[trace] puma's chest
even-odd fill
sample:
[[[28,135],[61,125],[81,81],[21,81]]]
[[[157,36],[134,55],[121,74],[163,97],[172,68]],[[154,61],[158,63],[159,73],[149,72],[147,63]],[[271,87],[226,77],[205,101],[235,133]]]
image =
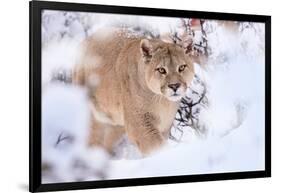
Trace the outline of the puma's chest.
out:
[[[158,128],[160,132],[165,133],[169,131],[171,127],[177,111],[179,105],[171,103],[173,104],[169,104],[161,105],[161,106],[157,108],[157,111],[155,115],[157,116],[159,121],[157,127]]]

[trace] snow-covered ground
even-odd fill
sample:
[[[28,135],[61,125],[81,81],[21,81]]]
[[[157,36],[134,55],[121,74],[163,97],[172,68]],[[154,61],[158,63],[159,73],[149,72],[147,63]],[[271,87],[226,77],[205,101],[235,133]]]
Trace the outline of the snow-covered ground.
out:
[[[207,21],[209,25],[207,32],[208,47],[211,51],[208,60],[208,64],[203,68],[196,64],[196,73],[200,80],[206,84],[208,103],[200,106],[200,113],[197,115],[201,126],[205,128],[204,132],[199,134],[191,127],[181,127],[183,134],[179,141],[171,140],[158,152],[146,158],[139,158],[135,147],[127,141],[120,147],[118,159],[111,159],[104,150],[97,148],[89,148],[86,143],[89,126],[89,102],[86,95],[86,90],[70,84],[51,81],[54,74],[61,70],[68,70],[72,68],[79,53],[79,42],[99,28],[110,26],[124,26],[135,29],[141,25],[141,33],[150,32],[154,37],[179,30],[180,20],[176,18],[146,17],[141,17],[125,15],[112,15],[48,11],[44,11],[42,27],[42,84],[43,88],[42,101],[42,156],[43,183],[109,179],[198,174],[260,170],[264,170],[264,127],[265,123],[264,114],[265,89],[264,82],[265,71],[264,48],[264,25],[257,23],[242,23],[235,33],[213,21]],[[172,133],[175,137],[180,133],[175,124]],[[198,85],[194,79],[192,89],[198,89]],[[192,94],[188,91],[188,97]]]

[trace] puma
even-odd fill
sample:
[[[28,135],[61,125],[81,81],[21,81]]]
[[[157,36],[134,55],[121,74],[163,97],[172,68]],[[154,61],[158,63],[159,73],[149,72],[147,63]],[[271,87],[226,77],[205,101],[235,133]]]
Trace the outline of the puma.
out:
[[[148,39],[140,37],[128,37],[117,30],[102,30],[97,32],[87,39],[82,44],[82,53],[73,72],[73,79],[74,83],[87,87],[89,91],[89,96],[91,101],[92,111],[91,133],[89,139],[90,144],[104,147],[108,152],[113,153],[114,147],[125,134],[131,142],[135,144],[143,155],[148,155],[162,146],[167,139],[181,99],[185,94],[194,76],[194,67],[192,61],[180,46],[171,43],[167,43],[159,39]]]

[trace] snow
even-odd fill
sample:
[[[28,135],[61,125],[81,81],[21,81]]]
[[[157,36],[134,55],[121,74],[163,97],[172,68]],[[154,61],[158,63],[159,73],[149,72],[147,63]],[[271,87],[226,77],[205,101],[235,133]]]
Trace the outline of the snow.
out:
[[[52,74],[61,69],[71,69],[75,64],[76,59],[79,55],[78,49],[79,47],[79,41],[72,40],[68,38],[64,38],[64,39],[60,41],[60,43],[53,41],[49,43],[43,48],[42,57],[42,64],[43,62],[42,69],[42,84],[43,86],[49,83],[52,77]]]
[[[99,28],[110,26],[128,26],[133,29],[142,26],[141,33],[150,30],[156,37],[180,29],[180,20],[176,18],[146,17],[139,17],[130,15],[78,13],[54,11],[44,11],[43,21],[42,76],[43,89],[42,94],[42,164],[49,166],[43,172],[43,183],[111,179],[184,175],[229,172],[263,170],[265,165],[264,145],[264,127],[265,123],[264,112],[265,90],[264,25],[259,23],[243,23],[237,33],[233,33],[218,25],[216,21],[208,21],[212,30],[207,33],[208,45],[212,51],[205,69],[196,64],[196,74],[207,86],[208,105],[200,106],[199,121],[208,129],[202,134],[198,134],[194,129],[187,127],[182,128],[183,135],[179,142],[170,139],[163,148],[149,157],[141,158],[136,147],[125,138],[118,150],[118,157],[112,160],[103,149],[88,147],[86,143],[90,125],[90,109],[86,90],[82,88],[68,84],[51,81],[53,73],[61,69],[66,70],[71,70],[79,53],[79,42]],[[173,128],[173,133],[178,139],[181,134],[177,129]],[[194,82],[190,88],[198,89],[198,85]],[[195,38],[200,41],[199,35]],[[58,143],[58,138],[63,139]]]
[[[86,90],[76,86],[68,85],[61,83],[51,83],[46,86],[43,92],[42,105],[42,155],[43,165],[47,165],[50,169],[43,171],[43,178],[45,183],[54,182],[62,182],[93,179],[101,179],[101,175],[104,175],[102,170],[108,165],[109,156],[103,149],[95,148],[89,148],[85,142],[89,135],[90,112],[88,99],[86,94]],[[58,137],[62,140],[58,143]]]

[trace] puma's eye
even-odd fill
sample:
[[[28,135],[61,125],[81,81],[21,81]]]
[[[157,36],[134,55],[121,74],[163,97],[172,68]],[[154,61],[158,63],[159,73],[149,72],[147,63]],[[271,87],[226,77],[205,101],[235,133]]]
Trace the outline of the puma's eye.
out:
[[[181,65],[179,68],[179,72],[180,72],[184,71],[187,66],[188,65]]]
[[[161,67],[156,69],[159,73],[164,74],[166,74],[166,72],[165,68]]]

